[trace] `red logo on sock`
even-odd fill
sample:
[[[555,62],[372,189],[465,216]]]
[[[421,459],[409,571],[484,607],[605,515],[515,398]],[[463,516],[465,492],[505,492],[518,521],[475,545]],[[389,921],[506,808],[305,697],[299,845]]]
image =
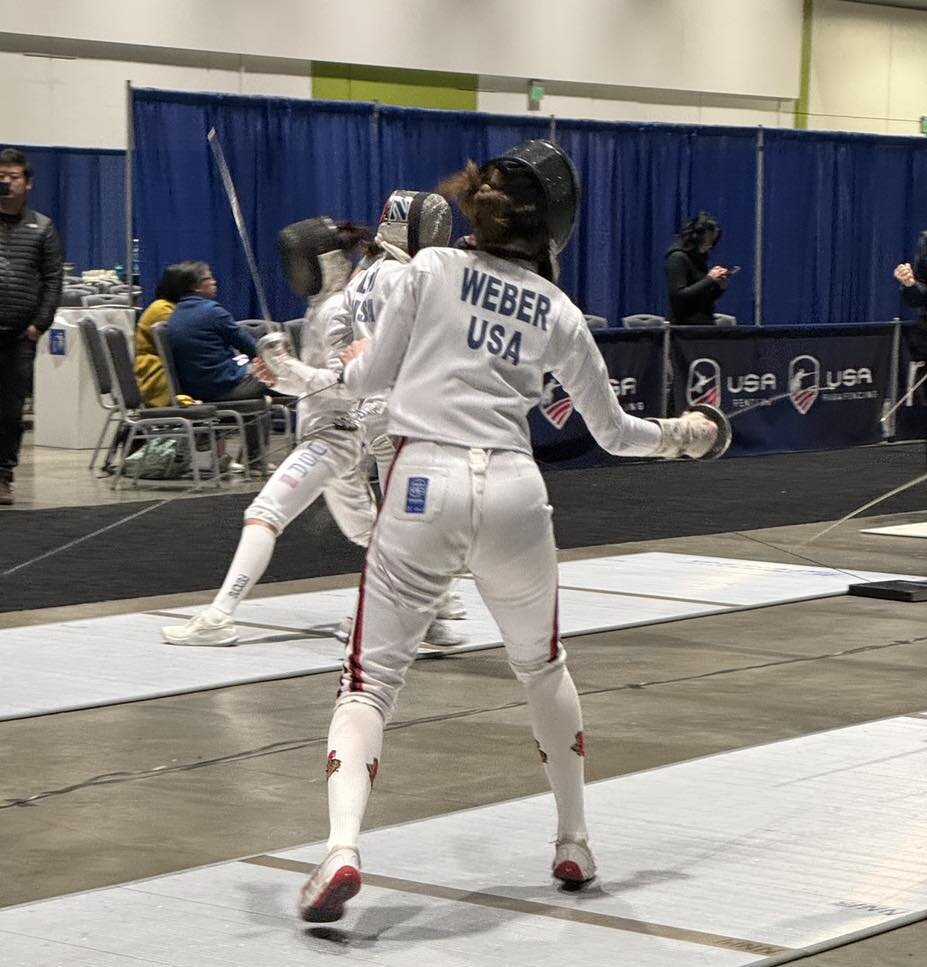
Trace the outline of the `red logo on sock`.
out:
[[[337,759],[335,750],[333,750],[328,753],[326,765],[326,779],[330,778],[341,766],[341,760]]]
[[[375,758],[372,763],[367,763],[367,768],[371,787],[373,787],[375,781],[379,771],[379,759]]]
[[[546,764],[548,760],[548,756],[541,747],[539,741],[535,739],[537,749],[543,764]]]
[[[575,743],[570,747],[579,757],[585,757],[585,746],[584,733],[581,731],[576,733],[575,738]]]

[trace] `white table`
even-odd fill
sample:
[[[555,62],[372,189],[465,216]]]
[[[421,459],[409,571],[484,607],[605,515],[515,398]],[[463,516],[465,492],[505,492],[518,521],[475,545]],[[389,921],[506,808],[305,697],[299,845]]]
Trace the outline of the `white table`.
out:
[[[135,325],[135,311],[130,307],[103,307],[57,309],[54,323],[38,343],[35,366],[34,405],[35,445],[71,449],[93,449],[107,414],[100,405],[94,386],[90,361],[85,352],[77,324],[80,319],[89,318],[100,329],[113,325],[133,337]]]

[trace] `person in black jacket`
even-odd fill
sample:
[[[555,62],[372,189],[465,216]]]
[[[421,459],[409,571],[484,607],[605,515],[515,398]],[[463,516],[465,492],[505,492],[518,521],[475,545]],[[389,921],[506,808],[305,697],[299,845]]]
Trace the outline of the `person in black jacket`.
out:
[[[708,267],[709,254],[721,237],[720,223],[706,211],[686,221],[666,253],[665,267],[670,307],[669,322],[679,325],[714,325],[714,303],[726,289],[731,271],[721,266]]]
[[[25,153],[15,148],[5,148],[0,151],[0,504],[13,504],[13,471],[17,464],[23,430],[22,416],[25,399],[32,391],[36,342],[52,323],[60,298],[63,274],[63,258],[59,238],[50,218],[33,210],[26,204],[28,191],[32,188],[32,171]]]
[[[903,304],[918,309],[918,323],[908,336],[908,346],[915,361],[927,360],[927,231],[921,231],[918,236],[913,263],[901,263],[894,269],[894,277],[900,284]],[[914,393],[918,406],[927,406],[927,384],[922,383]]]

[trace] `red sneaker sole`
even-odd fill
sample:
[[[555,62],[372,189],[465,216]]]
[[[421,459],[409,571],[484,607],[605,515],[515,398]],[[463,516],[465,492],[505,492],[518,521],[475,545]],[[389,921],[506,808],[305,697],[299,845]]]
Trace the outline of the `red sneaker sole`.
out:
[[[553,869],[553,876],[567,884],[576,885],[584,883],[591,879],[590,877],[584,877],[578,865],[572,861],[563,861]]]
[[[302,910],[301,914],[304,920],[315,923],[322,923],[336,921],[342,917],[344,904],[359,892],[362,882],[360,872],[352,866],[344,866],[337,870],[325,891],[313,905]]]

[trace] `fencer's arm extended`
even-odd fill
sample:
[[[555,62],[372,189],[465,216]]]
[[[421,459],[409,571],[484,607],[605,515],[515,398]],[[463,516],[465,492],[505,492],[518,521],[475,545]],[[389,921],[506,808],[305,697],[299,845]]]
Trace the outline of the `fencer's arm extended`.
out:
[[[634,417],[623,410],[610,383],[605,363],[584,320],[576,309],[579,319],[573,327],[558,327],[566,336],[558,347],[552,339],[552,350],[556,355],[551,371],[572,399],[574,407],[579,411],[596,442],[609,453],[626,456],[649,456],[657,454],[662,441],[662,433],[659,425],[651,421]]]
[[[343,382],[348,391],[348,395],[356,398],[369,397],[390,389],[396,381],[409,344],[417,306],[416,276],[425,274],[413,264],[402,273],[402,277],[391,293],[382,311],[382,316],[368,345],[360,355],[347,364],[342,375]]]

